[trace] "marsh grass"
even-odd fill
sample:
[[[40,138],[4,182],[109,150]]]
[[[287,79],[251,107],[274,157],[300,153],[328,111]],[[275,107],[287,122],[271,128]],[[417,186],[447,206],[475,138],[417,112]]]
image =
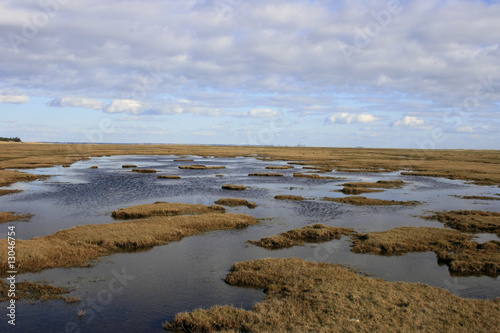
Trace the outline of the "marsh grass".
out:
[[[175,175],[161,175],[156,178],[160,179],[181,179],[181,176]]]
[[[174,203],[161,202],[156,202],[152,204],[146,204],[128,207],[113,211],[111,216],[116,219],[131,219],[144,218],[154,216],[168,216],[192,214],[201,214],[213,212],[223,213],[225,212],[225,208],[221,206],[215,205],[208,206],[200,204]]]
[[[267,166],[266,169],[275,169],[280,170],[291,169],[295,168],[291,165],[286,165],[282,166]]]
[[[0,196],[12,194],[23,192],[20,190],[10,190],[0,189]]]
[[[9,301],[9,299],[33,301],[63,300],[69,303],[63,295],[68,293],[72,290],[64,287],[56,287],[51,285],[32,282],[27,281],[19,282],[15,284],[16,288],[15,297],[8,297],[9,291],[9,286],[4,280],[0,280],[0,302]]]
[[[279,249],[286,248],[298,245],[302,245],[307,242],[322,242],[329,241],[333,239],[340,239],[342,235],[349,235],[354,233],[354,229],[331,226],[327,226],[323,224],[314,224],[314,225],[301,228],[293,229],[275,236],[267,237],[263,238],[258,241],[248,241],[252,244],[269,249]]]
[[[191,162],[195,160],[191,159],[175,159],[172,161],[177,162]]]
[[[137,165],[127,164],[129,165],[122,165],[122,168],[137,168]]]
[[[34,215],[30,214],[17,214],[13,212],[0,212],[0,223],[19,221],[27,222]]]
[[[472,200],[500,200],[500,198],[496,197],[486,196],[461,196],[455,195],[453,196],[461,199]]]
[[[179,169],[186,169],[199,170],[218,169],[224,169],[227,167],[223,166],[214,166],[196,165],[184,165],[182,166],[178,166]]]
[[[282,177],[285,175],[278,173],[251,173],[247,175],[249,176],[260,177]]]
[[[343,189],[339,190],[338,191],[343,193],[347,195],[357,195],[365,193],[371,193],[382,192],[385,190],[377,189],[364,188],[352,187],[344,187]]]
[[[500,238],[500,212],[494,212],[475,210],[458,210],[460,211],[437,212],[430,216],[423,216],[426,219],[436,220],[444,224],[448,227],[464,232],[479,233],[477,232],[496,233]]]
[[[464,274],[484,274],[492,276],[497,276],[500,271],[500,242],[496,241],[490,241],[483,244],[473,241],[471,235],[464,234],[457,230],[437,228],[411,227],[402,227],[380,232],[374,232],[366,234],[352,234],[353,246],[352,251],[358,253],[366,253],[388,255],[398,255],[405,254],[409,252],[422,252],[431,251],[436,252],[439,262],[448,265],[450,272]]]
[[[132,172],[143,173],[155,173],[158,172],[154,169],[132,169]]]
[[[250,225],[257,224],[258,220],[248,215],[240,214],[207,213],[200,215],[156,216],[146,219],[95,225],[84,225],[61,231],[49,236],[39,237],[28,240],[17,240],[16,245],[17,252],[16,261],[18,273],[35,272],[50,268],[63,267],[87,267],[102,256],[110,255],[119,252],[148,248],[166,244],[173,241],[177,241],[185,237],[214,230],[223,230],[244,228]],[[7,252],[3,250],[0,254],[0,272],[8,272],[7,261]],[[0,239],[0,246],[7,249],[7,239]]]
[[[302,196],[292,195],[277,195],[273,198],[279,200],[291,200],[300,201],[305,200]]]
[[[367,198],[363,196],[348,196],[350,197],[334,198],[328,197],[324,197],[323,200],[335,202],[361,206],[361,205],[380,206],[402,205],[403,206],[411,206],[421,204],[417,201],[406,201],[386,200]]]
[[[215,306],[207,310],[201,309],[177,314],[174,320],[163,325],[166,330],[188,332],[213,332],[217,331],[234,332],[422,332],[496,332],[500,324],[500,301],[463,299],[443,289],[416,283],[391,282],[359,275],[354,272],[339,265],[311,262],[296,258],[247,260],[234,264],[225,280],[230,285],[263,289],[267,296],[263,302],[257,304],[249,311],[229,306]]]
[[[242,185],[236,185],[228,184],[224,184],[223,186],[222,184],[222,189],[231,190],[246,190],[246,186]]]
[[[221,198],[216,201],[215,204],[227,206],[231,207],[242,206],[246,206],[249,208],[254,208],[258,206],[257,204],[253,202],[249,202],[249,201],[245,199],[229,198]]]
[[[90,169],[98,169],[98,166],[92,166],[90,167],[88,168]]]
[[[328,176],[321,176],[317,174],[309,174],[299,173],[295,173],[294,172],[293,177],[300,178],[319,179],[342,179],[338,177]]]
[[[376,182],[355,182],[347,183],[343,184],[344,187],[363,188],[376,188],[393,189],[397,189],[402,187],[406,185],[402,180],[380,180]]]

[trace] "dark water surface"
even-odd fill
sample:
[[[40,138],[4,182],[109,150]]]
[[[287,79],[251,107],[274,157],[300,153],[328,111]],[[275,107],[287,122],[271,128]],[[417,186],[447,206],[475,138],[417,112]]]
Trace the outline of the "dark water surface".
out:
[[[465,209],[499,211],[499,201],[465,200],[453,196],[474,195],[494,196],[500,192],[498,187],[472,185],[464,182],[437,178],[402,176],[397,173],[354,174],[333,172],[323,175],[345,177],[341,180],[321,180],[293,178],[293,172],[305,172],[300,165],[288,170],[264,170],[265,166],[287,163],[263,161],[252,158],[203,158],[194,156],[195,162],[174,162],[175,156],[116,156],[96,158],[74,164],[68,168],[58,167],[28,170],[32,173],[52,176],[46,180],[16,184],[11,187],[26,190],[21,193],[0,197],[0,210],[35,214],[30,222],[19,222],[0,225],[1,237],[6,238],[7,225],[15,225],[18,239],[47,235],[79,225],[116,222],[110,216],[114,209],[159,201],[211,204],[218,199],[226,197],[245,198],[260,205],[256,208],[228,208],[229,212],[245,213],[260,218],[268,217],[258,225],[242,230],[216,231],[191,237],[149,250],[111,255],[91,268],[53,269],[34,274],[19,274],[18,280],[40,281],[74,288],[71,296],[81,296],[81,304],[67,304],[52,301],[35,305],[17,302],[16,332],[108,332],[113,331],[162,332],[161,322],[173,319],[176,313],[216,305],[232,305],[249,309],[265,297],[261,290],[229,286],[222,281],[233,263],[244,260],[271,257],[297,257],[324,262],[339,263],[359,268],[362,272],[391,281],[419,282],[447,289],[460,296],[470,298],[500,298],[500,285],[498,279],[485,276],[452,277],[445,266],[439,266],[434,253],[413,253],[402,256],[381,256],[351,253],[348,239],[271,251],[250,245],[245,242],[314,223],[356,228],[360,232],[381,231],[401,226],[444,227],[441,223],[417,217],[433,211]],[[370,198],[423,201],[422,205],[410,207],[393,206],[365,207],[321,201],[322,196],[342,197],[341,183],[355,181],[375,181],[401,179],[411,184],[400,189],[363,194]],[[181,170],[177,167],[184,164],[224,165],[228,169],[214,170]],[[138,174],[122,168],[123,163],[159,170],[157,174]],[[274,200],[276,194],[302,195],[310,200],[300,202]],[[286,177],[247,177],[250,172],[282,172]],[[247,191],[225,191],[220,187],[226,183],[247,185]],[[176,174],[184,178],[176,180],[156,179],[160,174]],[[480,242],[499,238],[493,234],[481,234],[477,237]],[[3,331],[12,329],[3,313],[0,325]],[[81,321],[76,314],[81,308],[87,312]],[[6,314],[5,302],[0,304]],[[88,169],[95,164],[100,169]],[[223,173],[223,178],[214,177]]]

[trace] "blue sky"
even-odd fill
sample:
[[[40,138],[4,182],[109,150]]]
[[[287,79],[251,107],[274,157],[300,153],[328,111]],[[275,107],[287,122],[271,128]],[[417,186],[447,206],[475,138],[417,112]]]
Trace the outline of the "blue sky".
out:
[[[16,0],[0,2],[0,136],[19,136],[25,141],[85,142],[242,144],[308,146],[500,149],[500,1],[325,1],[252,1],[232,0],[140,1]]]

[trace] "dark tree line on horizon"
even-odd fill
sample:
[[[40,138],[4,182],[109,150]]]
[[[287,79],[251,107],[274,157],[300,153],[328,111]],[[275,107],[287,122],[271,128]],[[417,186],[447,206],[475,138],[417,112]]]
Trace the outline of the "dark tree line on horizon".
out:
[[[0,141],[11,142],[21,142],[21,139],[18,137],[8,138],[4,137],[0,137]]]

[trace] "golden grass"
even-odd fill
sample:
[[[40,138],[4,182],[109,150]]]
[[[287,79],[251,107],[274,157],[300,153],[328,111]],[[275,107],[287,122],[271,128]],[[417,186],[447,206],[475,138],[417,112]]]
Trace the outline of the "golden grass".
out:
[[[71,303],[72,298],[66,298],[62,295],[70,292],[70,289],[62,287],[56,287],[51,285],[38,283],[34,282],[25,281],[16,283],[15,286],[16,286],[15,297],[12,298],[8,297],[10,286],[4,280],[0,280],[0,302],[9,301],[10,299],[21,300],[36,301],[34,300],[45,301],[54,299],[61,300],[66,300],[67,303]]]
[[[500,198],[488,196],[456,196],[456,195],[454,196],[462,199],[473,200],[500,200]]]
[[[175,162],[191,162],[195,160],[192,159],[174,159]]]
[[[278,249],[291,247],[297,245],[302,245],[307,242],[322,242],[329,241],[333,239],[340,239],[342,235],[349,235],[354,233],[354,229],[331,226],[327,226],[323,224],[314,224],[314,225],[301,228],[293,229],[275,236],[267,237],[263,238],[258,241],[249,241],[249,243],[269,249]]]
[[[470,232],[475,233],[480,232],[495,233],[500,237],[500,212],[492,212],[476,210],[466,211],[468,210],[459,210],[461,211],[438,212],[434,213],[432,216],[426,216],[423,218],[437,220],[443,223],[448,227],[465,232]]]
[[[155,173],[158,172],[154,169],[132,169],[132,172],[143,173]]]
[[[156,202],[153,204],[146,204],[128,207],[113,211],[112,213],[112,217],[118,219],[132,219],[149,217],[154,216],[172,216],[177,215],[215,213],[225,213],[225,208],[221,206],[215,205],[208,206],[200,204],[174,203],[162,202]]]
[[[293,195],[277,195],[273,198],[275,199],[282,200],[290,200],[301,201],[305,199],[301,196]]]
[[[175,175],[161,175],[156,178],[160,179],[181,179],[181,176]]]
[[[214,166],[196,165],[184,165],[182,166],[178,166],[179,169],[189,169],[198,170],[217,169],[224,169],[227,167],[223,166]]]
[[[3,223],[17,221],[27,221],[34,215],[30,214],[16,214],[13,212],[0,212],[0,223]]]
[[[126,165],[122,165],[122,168],[137,168],[137,165],[128,164]]]
[[[394,205],[401,205],[406,206],[417,205],[421,203],[417,201],[407,201],[385,200],[368,198],[361,196],[348,196],[350,197],[334,198],[328,197],[324,197],[323,200],[329,201],[349,204],[356,205],[387,206]]]
[[[98,169],[98,166],[92,166],[90,167],[88,168],[90,169]]]
[[[23,192],[20,190],[8,190],[0,189],[0,196],[12,194]]]
[[[280,170],[289,169],[293,169],[294,167],[290,165],[285,165],[283,166],[267,166],[266,169],[275,169]]]
[[[231,190],[246,190],[246,186],[242,185],[225,184],[223,186],[222,184],[222,189]]]
[[[317,174],[309,174],[299,173],[295,173],[294,172],[293,177],[300,178],[320,179],[341,179],[337,177],[327,176],[320,176]]]
[[[345,187],[342,189],[338,191],[341,192],[347,195],[357,195],[361,194],[366,193],[383,192],[385,190],[377,189],[364,188],[352,187]]]
[[[472,241],[472,236],[450,229],[432,228],[402,227],[380,232],[374,232],[366,234],[356,234],[352,235],[353,243],[352,251],[359,253],[366,253],[390,255],[395,255],[404,254],[410,252],[419,252],[432,251],[436,253],[439,261],[448,265],[450,272],[468,274],[484,274],[495,276],[500,273],[500,242],[496,241],[492,241],[482,244]]]
[[[277,173],[251,173],[247,175],[249,176],[266,177],[283,177],[283,174]]]
[[[233,207],[240,206],[246,206],[249,208],[255,208],[259,205],[253,202],[249,202],[249,201],[245,199],[227,198],[221,198],[216,201],[215,204]]]
[[[103,256],[126,250],[148,248],[169,243],[192,235],[214,230],[222,230],[244,228],[250,225],[257,224],[258,220],[248,215],[240,214],[209,213],[201,215],[155,216],[147,219],[96,225],[84,225],[61,231],[49,236],[34,238],[30,240],[17,240],[16,245],[17,252],[16,259],[17,269],[19,273],[40,271],[45,269],[59,267],[85,267],[91,265],[93,261]],[[0,255],[0,272],[8,271],[6,254],[4,250]],[[7,249],[7,239],[0,239],[0,246]]]
[[[403,180],[380,180],[376,182],[355,182],[347,183],[343,184],[344,187],[365,188],[374,188],[395,189],[400,188],[407,184],[402,181]]]
[[[164,328],[171,331],[194,332],[213,332],[217,331],[234,332],[418,332],[495,332],[500,326],[500,301],[463,299],[443,289],[415,283],[391,282],[359,275],[339,265],[309,262],[296,258],[285,258],[281,259],[261,259],[235,263],[225,281],[231,285],[264,289],[267,298],[249,311],[228,306],[216,306],[207,310],[199,309],[191,312],[179,313],[172,322],[164,324]]]

